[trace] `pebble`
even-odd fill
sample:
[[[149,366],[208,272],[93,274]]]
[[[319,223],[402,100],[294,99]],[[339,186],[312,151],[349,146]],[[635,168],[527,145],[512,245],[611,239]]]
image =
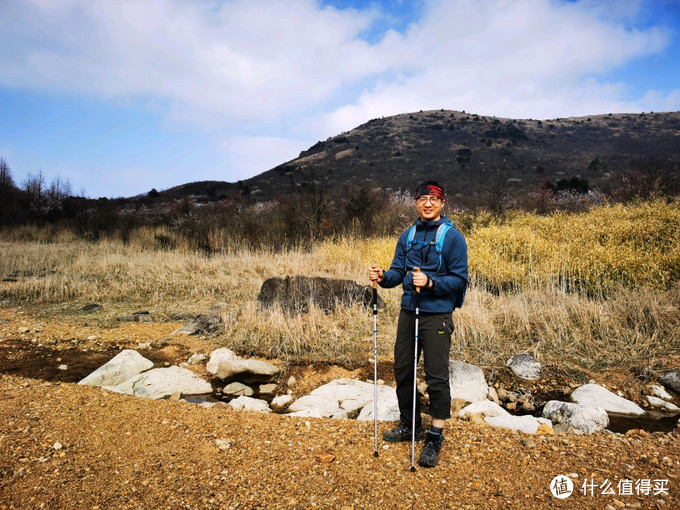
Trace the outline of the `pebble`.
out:
[[[231,448],[232,444],[231,440],[227,439],[217,439],[215,442],[218,449],[223,450],[227,450]]]
[[[315,459],[317,462],[324,463],[330,463],[334,461],[336,456],[332,454],[324,451],[319,451],[315,453]]]
[[[535,441],[531,438],[522,438],[521,440],[521,444],[526,447],[532,449],[536,447],[537,446]]]

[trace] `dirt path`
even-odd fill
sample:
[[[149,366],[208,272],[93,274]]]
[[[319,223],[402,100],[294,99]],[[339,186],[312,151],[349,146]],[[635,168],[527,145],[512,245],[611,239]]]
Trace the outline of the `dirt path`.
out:
[[[13,355],[20,356],[22,343],[32,343],[38,333],[8,334],[22,324],[7,316],[0,328],[0,355],[6,361],[0,371],[0,509],[21,508],[155,509],[160,508],[495,508],[680,508],[680,449],[677,433],[598,434],[591,436],[551,435],[531,436],[457,420],[449,422],[439,467],[410,472],[410,443],[391,445],[380,442],[380,457],[373,457],[373,423],[325,419],[303,419],[222,409],[208,409],[182,402],[156,401],[120,395],[57,378],[75,377],[74,372],[59,370],[59,364],[68,364],[68,348],[86,349],[96,357],[98,341],[105,355],[109,332],[65,331],[64,339],[51,343],[38,337],[46,357],[34,366],[57,367],[31,377],[17,368],[30,360],[8,360]],[[564,501],[551,495],[551,481],[558,475],[570,475],[574,485],[574,493]],[[166,330],[156,330],[146,339],[137,327],[130,343],[162,339]],[[184,359],[193,346],[175,347],[178,358]],[[172,352],[161,349],[169,364]],[[51,338],[57,338],[53,324],[49,326]],[[133,334],[117,330],[116,338]],[[381,431],[392,424],[381,423]],[[79,341],[96,335],[98,339]]]

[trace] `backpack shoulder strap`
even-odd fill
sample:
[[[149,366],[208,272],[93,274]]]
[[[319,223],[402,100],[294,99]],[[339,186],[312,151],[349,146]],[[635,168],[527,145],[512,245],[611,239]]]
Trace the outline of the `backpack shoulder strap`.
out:
[[[450,229],[450,228],[454,227],[454,222],[448,221],[443,223],[438,227],[435,240],[435,249],[439,256],[439,266],[438,271],[441,267],[442,263],[442,257],[441,253],[443,248],[443,244],[446,234]]]
[[[436,235],[435,244],[437,253],[441,253],[445,236],[449,229],[454,226],[453,222],[448,221],[443,223],[438,227]]]
[[[408,252],[411,249],[415,235],[416,231],[416,225],[414,224],[410,229],[407,238],[406,248]]]

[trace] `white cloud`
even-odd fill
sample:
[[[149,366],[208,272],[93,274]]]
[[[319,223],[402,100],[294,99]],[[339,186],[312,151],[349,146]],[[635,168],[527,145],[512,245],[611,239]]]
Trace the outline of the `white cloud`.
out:
[[[89,0],[62,2],[43,2],[36,0],[4,4],[5,19],[13,19],[15,29],[4,31],[0,56],[6,64],[0,82],[17,87],[43,88],[47,85],[78,93],[116,97],[135,96],[161,98],[176,103],[174,112],[201,112],[202,116],[217,114],[228,119],[274,118],[286,112],[306,108],[326,99],[346,83],[381,69],[381,64],[366,43],[356,36],[371,23],[371,14],[318,8],[315,1],[238,0],[216,3],[169,0],[154,2],[117,2]]]
[[[179,121],[204,128],[217,143],[233,180],[245,178],[293,158],[305,147],[300,144],[338,134],[372,118],[425,109],[456,109],[495,116],[545,118],[623,111],[680,110],[680,91],[648,91],[636,100],[624,100],[629,94],[625,83],[610,83],[598,77],[637,58],[657,53],[669,44],[670,34],[662,28],[630,29],[639,13],[641,1],[591,0],[568,2],[557,0],[429,0],[424,3],[424,14],[403,33],[389,31],[373,45],[360,38],[376,20],[390,17],[375,3],[367,10],[323,8],[316,0],[141,1],[77,0],[27,0],[0,2],[0,18],[11,21],[0,26],[0,86],[41,91],[59,91],[130,104],[142,103],[173,122]]]
[[[181,0],[113,2],[103,0],[24,1],[4,3],[5,19],[13,19],[12,29],[2,28],[0,56],[4,64],[0,81],[12,87],[57,88],[97,96],[161,100],[173,118],[206,125],[233,123],[243,130],[267,120],[276,122],[290,115],[305,115],[327,102],[342,103],[344,90],[368,78],[384,76],[373,88],[345,101],[333,115],[329,125],[349,127],[359,119],[430,107],[459,108],[500,115],[523,114],[536,117],[549,112],[568,114],[574,92],[590,93],[605,100],[612,87],[605,83],[600,91],[590,83],[584,87],[582,76],[603,73],[634,58],[659,51],[667,42],[668,35],[660,29],[628,30],[619,20],[635,16],[640,2],[627,3],[624,9],[616,2],[563,3],[546,0],[430,0],[423,18],[411,25],[405,35],[390,32],[373,47],[358,37],[380,15],[375,8],[365,11],[320,8],[313,0],[234,0],[227,2],[186,2]],[[554,106],[535,110],[535,103]],[[491,109],[507,105],[500,112]]]
[[[422,109],[457,109],[496,116],[545,118],[561,116],[594,114],[638,108],[638,104],[623,101],[624,84],[599,82],[593,78],[635,58],[660,51],[668,42],[669,34],[658,27],[643,31],[626,29],[619,21],[603,20],[600,11],[594,15],[592,5],[566,4],[537,0],[463,0],[455,2],[432,2],[426,16],[411,28],[403,38],[393,41],[393,52],[403,56],[403,69],[410,72],[403,80],[377,84],[373,89],[364,91],[354,102],[342,106],[324,116],[326,131],[343,131],[374,117]],[[676,96],[672,94],[660,104],[670,105]],[[632,14],[627,10],[616,18]]]

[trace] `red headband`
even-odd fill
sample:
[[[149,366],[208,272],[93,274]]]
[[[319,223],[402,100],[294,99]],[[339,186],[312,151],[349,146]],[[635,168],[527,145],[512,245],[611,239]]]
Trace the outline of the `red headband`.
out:
[[[443,200],[447,199],[446,198],[443,189],[438,186],[434,185],[424,185],[417,189],[415,198],[416,200],[420,197],[426,195],[430,195],[435,196]]]

